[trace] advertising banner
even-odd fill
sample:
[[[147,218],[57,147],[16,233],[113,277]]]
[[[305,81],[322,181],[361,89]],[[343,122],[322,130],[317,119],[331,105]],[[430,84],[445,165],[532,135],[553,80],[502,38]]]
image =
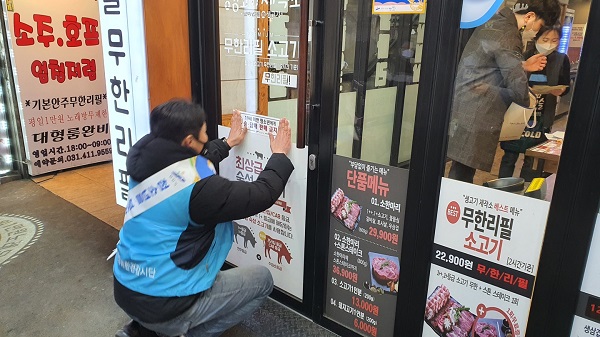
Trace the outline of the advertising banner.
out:
[[[392,1],[380,0],[373,0],[373,5],[372,14],[420,14],[425,13],[426,4],[426,0],[398,0]]]
[[[60,0],[42,3],[37,1],[19,0],[12,1],[7,14],[7,25],[18,97],[29,171],[33,175],[104,161],[111,160],[111,143],[109,132],[106,89],[104,85],[104,71],[99,26],[98,2],[92,0],[78,1]]]
[[[255,264],[262,265],[270,269],[276,287],[300,300],[303,298],[305,231],[307,175],[307,148],[299,149],[292,143],[292,149],[288,155],[295,168],[281,196],[272,207],[254,216],[234,221],[235,242],[226,261],[236,266]],[[269,160],[271,153],[268,133],[276,133],[279,123],[279,119],[253,114],[243,113],[243,119],[249,130],[243,143],[233,148],[227,158],[220,163],[219,175],[234,181],[254,182]],[[230,129],[219,125],[219,137],[227,137]]]
[[[113,0],[100,0],[96,2],[100,10],[100,15],[103,47],[104,63],[106,79],[102,84],[108,94],[108,112],[110,116],[110,124],[113,159],[113,172],[117,205],[125,206],[128,199],[128,181],[129,177],[126,167],[126,157],[131,146],[138,140],[149,132],[149,105],[145,42],[142,0],[117,1]]]
[[[334,321],[364,336],[393,336],[398,285],[400,276],[400,256],[408,178],[408,170],[380,165],[335,155],[333,164],[332,193],[330,208],[330,223],[325,316]]]
[[[426,310],[424,314],[424,337],[480,336],[521,337],[525,334],[549,207],[548,202],[449,179],[443,177],[440,195]]]
[[[597,262],[600,260],[600,214],[596,222],[595,229],[587,260],[587,263],[578,304],[571,334],[572,337],[600,337],[600,288],[599,284],[600,276],[600,263]]]

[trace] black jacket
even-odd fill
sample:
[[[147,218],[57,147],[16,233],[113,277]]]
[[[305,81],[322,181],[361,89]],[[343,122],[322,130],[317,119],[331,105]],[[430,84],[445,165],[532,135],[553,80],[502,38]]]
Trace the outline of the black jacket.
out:
[[[231,181],[217,175],[202,179],[195,184],[190,197],[189,212],[191,219],[198,224],[204,225],[201,230],[196,229],[192,232],[185,231],[179,241],[193,241],[193,245],[183,245],[171,256],[192,263],[200,262],[213,242],[215,226],[219,223],[245,218],[265,210],[274,204],[282,193],[294,167],[285,154],[273,154],[262,172],[254,182]],[[181,160],[196,156],[192,150],[181,146],[175,142],[156,137],[150,133],[138,141],[130,150],[127,157],[127,172],[133,180],[140,182],[166,167]],[[169,320],[186,311],[201,294],[184,297],[165,298],[148,296],[131,290],[122,285],[115,278],[114,285],[114,294],[117,304],[130,315],[146,323],[157,323]],[[215,140],[206,144],[202,155],[217,164],[228,156],[229,146],[223,140]]]
[[[546,66],[543,70],[531,73],[529,76],[536,75],[545,75],[548,81],[544,82],[537,82],[532,80],[528,81],[530,86],[539,85],[547,85],[551,86],[560,85],[565,85],[570,86],[570,61],[567,55],[558,52],[558,51],[554,51],[547,56],[547,62]],[[549,133],[555,118],[557,102],[557,97],[551,94],[547,94],[545,95],[537,95],[538,105],[536,108],[536,112],[541,112],[542,121],[544,129]],[[538,53],[535,47],[524,54],[525,60]],[[570,91],[570,87],[567,87],[565,91],[561,96],[565,95]]]

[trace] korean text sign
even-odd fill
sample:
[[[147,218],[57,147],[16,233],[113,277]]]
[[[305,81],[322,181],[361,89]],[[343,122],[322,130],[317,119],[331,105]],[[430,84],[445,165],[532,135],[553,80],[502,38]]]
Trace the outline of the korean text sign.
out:
[[[14,65],[15,79],[18,84],[18,90],[24,134],[30,173],[34,175],[111,159],[111,143],[109,134],[106,89],[104,85],[104,73],[99,25],[98,5],[95,1],[75,1],[59,0],[46,3],[23,1],[14,2],[13,11],[8,12],[9,37],[14,55]]]
[[[128,189],[129,177],[126,167],[126,157],[131,146],[140,138],[149,132],[149,118],[148,87],[143,16],[143,8],[141,0],[120,1],[116,0],[98,0],[97,5],[100,9],[100,13],[104,60],[106,79],[104,83],[107,94],[108,111],[110,116],[110,125],[113,156],[113,169],[117,204],[125,207],[128,197]]]
[[[330,205],[330,219],[325,316],[362,335],[375,337],[393,335],[398,286],[400,277],[400,256],[408,179],[408,170],[380,165],[335,155],[333,159],[332,195]]]
[[[440,195],[427,301],[424,316],[424,336],[464,336],[471,331],[495,330],[497,336],[503,336],[509,332],[515,337],[523,337],[525,333],[547,218],[549,203],[544,201],[443,178]]]
[[[272,207],[254,216],[234,221],[234,244],[226,260],[236,266],[259,264],[268,268],[271,272],[276,287],[301,300],[303,296],[305,238],[307,170],[306,162],[308,155],[307,148],[297,149],[294,144],[288,156],[295,168],[282,194]],[[219,174],[229,180],[250,182],[255,181],[266,165],[271,155],[268,133],[278,132],[279,119],[255,114],[243,113],[243,119],[249,130],[243,143],[233,148],[228,157],[219,164]],[[219,137],[227,137],[230,129],[219,125]]]

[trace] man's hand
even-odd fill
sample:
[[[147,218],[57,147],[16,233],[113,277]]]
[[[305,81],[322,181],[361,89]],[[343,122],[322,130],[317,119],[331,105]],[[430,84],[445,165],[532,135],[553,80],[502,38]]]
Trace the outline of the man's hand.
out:
[[[231,127],[229,135],[226,141],[230,147],[233,147],[240,144],[244,139],[246,135],[248,130],[246,126],[242,124],[242,119],[241,114],[238,110],[234,110],[233,115],[231,119]]]
[[[286,118],[280,119],[278,131],[276,135],[269,133],[270,145],[272,153],[281,153],[286,154],[290,152],[291,146],[291,130],[289,122]]]
[[[536,54],[531,57],[526,61],[523,62],[523,67],[525,71],[530,72],[534,72],[543,70],[546,66],[547,62],[547,57],[542,54]]]

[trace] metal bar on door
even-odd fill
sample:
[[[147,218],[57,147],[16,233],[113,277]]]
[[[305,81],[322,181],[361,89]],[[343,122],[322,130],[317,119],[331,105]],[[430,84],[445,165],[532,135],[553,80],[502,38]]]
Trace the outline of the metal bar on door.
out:
[[[306,145],[306,133],[307,99],[307,78],[308,56],[308,43],[309,5],[309,0],[302,0],[300,7],[300,22],[299,45],[299,59],[298,82],[297,115],[297,127],[296,148],[304,148]]]

